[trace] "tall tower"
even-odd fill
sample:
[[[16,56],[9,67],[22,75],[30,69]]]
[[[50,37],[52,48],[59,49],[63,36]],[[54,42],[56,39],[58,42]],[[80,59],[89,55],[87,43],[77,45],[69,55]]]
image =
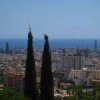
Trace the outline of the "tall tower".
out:
[[[66,51],[65,49],[62,49],[63,53],[63,69],[65,66],[65,58],[64,60]]]
[[[94,40],[94,48],[97,49],[97,40]]]
[[[89,50],[88,45],[85,51],[85,57],[88,57],[89,53]]]
[[[10,43],[6,42],[6,52],[8,55],[9,51],[9,44]]]
[[[77,47],[76,54],[78,56],[80,56],[81,55],[79,47]]]

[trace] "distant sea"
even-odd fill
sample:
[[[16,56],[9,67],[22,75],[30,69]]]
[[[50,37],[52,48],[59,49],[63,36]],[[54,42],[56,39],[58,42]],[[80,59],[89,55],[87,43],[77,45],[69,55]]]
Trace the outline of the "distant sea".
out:
[[[94,48],[94,40],[96,39],[50,39],[49,41],[51,49],[52,48],[75,48],[79,47],[82,48],[86,48],[88,46],[90,48]],[[11,49],[12,48],[26,48],[27,46],[27,39],[0,39],[0,48],[5,48],[6,44],[6,42],[8,42]],[[34,48],[43,48],[44,42],[44,40],[40,39],[34,39],[33,44],[34,44]],[[97,47],[100,48],[100,39],[97,39]]]

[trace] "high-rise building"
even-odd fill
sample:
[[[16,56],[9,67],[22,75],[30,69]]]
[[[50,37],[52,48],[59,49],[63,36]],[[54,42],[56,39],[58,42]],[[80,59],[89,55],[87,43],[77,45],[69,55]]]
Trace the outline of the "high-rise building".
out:
[[[10,43],[6,42],[6,54],[10,53],[9,52],[9,44]]]
[[[97,49],[97,40],[95,40],[94,43],[94,48]]]
[[[61,57],[61,65],[62,63],[61,67],[62,69],[60,70],[64,71],[64,75],[63,76],[64,80],[68,78],[69,74],[71,69],[78,70],[84,67],[85,65],[84,66],[85,62],[85,57],[84,56],[74,55],[68,55]]]
[[[65,65],[70,68],[73,69],[78,69],[76,70],[83,68],[84,66],[85,57],[84,56],[74,55],[68,55],[70,56],[66,56],[64,60]]]

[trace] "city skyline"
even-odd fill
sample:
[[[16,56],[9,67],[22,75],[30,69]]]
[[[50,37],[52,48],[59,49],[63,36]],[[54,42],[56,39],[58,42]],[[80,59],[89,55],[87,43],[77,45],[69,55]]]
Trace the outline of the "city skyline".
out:
[[[47,33],[48,34],[50,38],[54,38],[75,39],[73,38],[78,39],[91,39],[95,38],[96,39],[100,39],[100,34],[99,36],[100,30],[100,19],[99,21],[100,15],[100,10],[99,12],[100,6],[100,1],[98,0],[83,0],[85,1],[79,0],[67,0],[69,1],[64,0],[62,1],[58,0],[52,1],[54,0],[48,1],[50,0],[41,0],[43,1],[37,0],[30,0],[29,2],[26,0],[19,0],[15,1],[11,0],[9,1],[4,0],[0,1],[0,39],[8,38],[27,38],[28,33],[29,29],[28,25],[30,24],[32,29],[33,37],[36,38],[43,38],[43,34]]]

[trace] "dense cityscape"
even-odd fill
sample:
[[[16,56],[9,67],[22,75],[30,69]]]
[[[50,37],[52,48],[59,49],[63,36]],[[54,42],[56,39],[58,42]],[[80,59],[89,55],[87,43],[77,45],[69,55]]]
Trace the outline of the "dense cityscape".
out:
[[[100,9],[100,0],[28,0],[1,0],[0,3],[0,100],[100,100]]]
[[[52,70],[54,85],[54,95],[55,99],[60,98],[62,99],[68,97],[72,97],[70,98],[65,100],[81,100],[78,96],[78,98],[77,97],[75,98],[77,91],[76,89],[74,92],[74,88],[79,88],[81,87],[80,91],[84,93],[90,95],[89,93],[94,93],[94,86],[97,86],[98,84],[98,89],[100,89],[100,80],[100,50],[98,49],[98,45],[97,40],[94,40],[94,47],[92,48],[83,48],[78,48],[80,47],[74,48],[57,48],[49,50],[51,51]],[[5,49],[0,49],[0,87],[2,92],[4,87],[8,88],[8,87],[22,94],[24,93],[24,84],[25,74],[25,70],[27,55],[27,49],[16,49],[10,48],[10,44],[7,42],[5,45]],[[42,65],[42,56],[43,48],[39,49],[36,48],[34,49],[35,65],[37,76],[36,75],[37,86],[40,92],[41,69]],[[81,99],[84,100],[90,100],[91,96],[89,97],[86,98],[88,99]],[[98,99],[95,100],[99,100],[100,98],[100,95],[98,95]],[[99,91],[95,91],[95,93],[100,93]],[[96,96],[93,97],[96,98]],[[74,97],[74,99],[71,98]]]

